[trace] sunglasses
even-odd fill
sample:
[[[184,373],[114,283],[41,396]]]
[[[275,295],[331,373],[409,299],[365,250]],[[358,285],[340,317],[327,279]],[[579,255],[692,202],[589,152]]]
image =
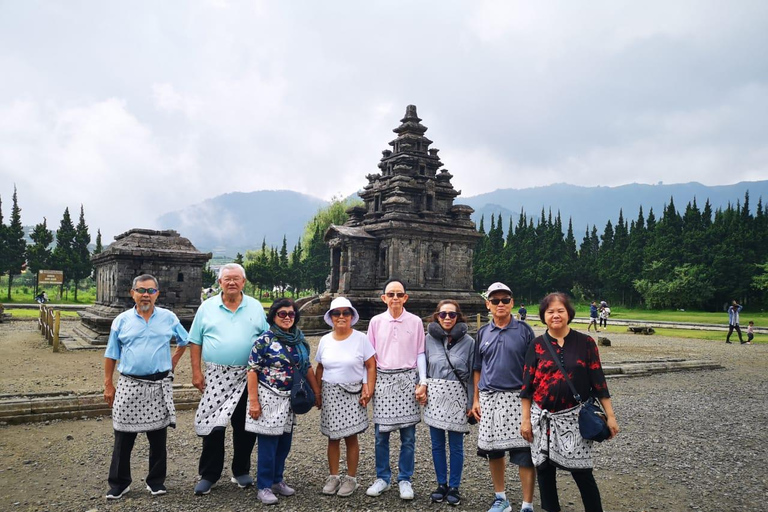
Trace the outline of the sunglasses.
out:
[[[277,311],[276,316],[282,319],[284,319],[287,317],[292,319],[295,318],[296,314],[294,311]]]
[[[507,297],[503,298],[497,298],[489,299],[490,303],[496,306],[500,304],[500,303],[505,304],[505,305],[510,303],[512,299],[511,297]]]
[[[157,288],[145,288],[141,287],[139,288],[134,288],[134,291],[142,295],[146,293],[153,295],[159,291]]]
[[[343,310],[339,310],[335,309],[330,312],[330,316],[334,317],[338,317],[342,316],[346,317],[349,316],[353,316],[353,312],[347,309]]]
[[[396,297],[399,298],[403,298],[406,294],[403,292],[388,292],[385,294],[388,298],[392,298]]]
[[[446,312],[443,311],[438,313],[438,317],[441,319],[446,319],[446,317],[447,317],[451,319],[455,319],[457,316],[457,312],[454,311]]]

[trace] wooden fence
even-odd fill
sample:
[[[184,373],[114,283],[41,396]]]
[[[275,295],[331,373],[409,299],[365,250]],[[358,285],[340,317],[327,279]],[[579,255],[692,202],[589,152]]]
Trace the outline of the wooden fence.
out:
[[[41,333],[53,348],[53,352],[59,352],[59,336],[61,316],[60,310],[55,310],[51,307],[40,304],[40,313],[38,323]]]

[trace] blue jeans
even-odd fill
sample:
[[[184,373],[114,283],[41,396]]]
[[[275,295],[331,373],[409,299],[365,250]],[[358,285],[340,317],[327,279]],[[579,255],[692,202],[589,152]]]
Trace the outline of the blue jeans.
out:
[[[271,488],[275,484],[283,481],[283,476],[285,465],[285,461],[290,451],[292,440],[292,433],[285,433],[278,436],[258,435],[257,487],[259,490]]]
[[[416,427],[413,425],[399,430],[401,443],[398,466],[399,471],[397,481],[410,481],[414,473],[415,451],[415,437]],[[375,448],[376,470],[377,478],[381,478],[388,483],[391,481],[391,470],[389,462],[390,454],[390,432],[380,432],[378,423],[375,426]]]
[[[461,481],[464,458],[464,451],[463,442],[464,434],[460,432],[448,431],[448,441],[450,453],[450,480],[448,480],[447,471],[448,471],[445,446],[446,442],[446,431],[430,426],[430,431],[433,461],[438,484],[448,484],[449,487],[459,487]]]

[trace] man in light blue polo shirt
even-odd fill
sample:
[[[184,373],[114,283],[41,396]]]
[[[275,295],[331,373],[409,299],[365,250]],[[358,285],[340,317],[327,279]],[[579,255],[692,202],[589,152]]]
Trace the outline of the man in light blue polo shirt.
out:
[[[197,312],[190,331],[192,370],[192,384],[204,394],[195,415],[195,429],[197,434],[203,438],[203,446],[198,468],[199,480],[195,487],[195,495],[208,494],[221,475],[224,463],[225,430],[229,423],[233,429],[233,441],[232,482],[243,488],[253,485],[253,479],[250,475],[251,455],[256,439],[256,434],[245,431],[245,416],[247,409],[247,364],[254,342],[268,327],[263,307],[260,302],[242,293],[245,282],[245,271],[240,264],[231,263],[222,266],[219,272],[219,282],[221,293],[204,301]],[[201,369],[201,360],[205,360],[205,376]]]
[[[106,499],[119,499],[130,490],[131,479],[130,464],[131,453],[138,432],[145,432],[149,443],[149,472],[146,478],[147,487],[153,496],[165,494],[167,425],[175,427],[175,411],[172,399],[172,372],[185,350],[188,334],[172,311],[155,306],[159,291],[157,279],[146,273],[134,278],[131,291],[136,306],[120,314],[113,321],[105,355],[105,401],[113,408],[112,415],[115,438],[108,482],[110,486]],[[117,390],[113,384],[113,376],[117,360],[120,375]],[[171,357],[170,342],[175,337],[178,348]]]

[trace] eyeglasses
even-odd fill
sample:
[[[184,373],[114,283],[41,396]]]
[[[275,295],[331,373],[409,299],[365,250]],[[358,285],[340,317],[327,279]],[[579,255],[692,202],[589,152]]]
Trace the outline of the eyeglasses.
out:
[[[335,309],[330,312],[330,316],[334,317],[345,316],[343,317],[351,316],[353,315],[352,311],[351,311],[347,309],[343,310],[342,310]]]
[[[395,298],[393,297],[402,298],[406,295],[405,292],[387,292],[385,295],[389,298]]]
[[[296,314],[294,311],[278,311],[276,314],[279,318],[284,319],[287,317],[292,319],[295,318]]]
[[[506,297],[502,298],[497,298],[489,299],[490,303],[496,306],[500,304],[500,303],[505,304],[505,305],[510,303],[512,299],[511,297]]]
[[[134,288],[134,291],[142,295],[146,293],[150,295],[153,295],[159,291],[157,288],[145,288],[142,287],[138,288]]]
[[[448,312],[442,311],[438,313],[438,317],[441,319],[445,319],[447,317],[451,319],[455,319],[457,316],[457,312],[453,311]]]
[[[243,278],[239,276],[235,276],[237,277],[229,277],[223,278],[220,280],[224,283],[238,283],[243,280]]]

